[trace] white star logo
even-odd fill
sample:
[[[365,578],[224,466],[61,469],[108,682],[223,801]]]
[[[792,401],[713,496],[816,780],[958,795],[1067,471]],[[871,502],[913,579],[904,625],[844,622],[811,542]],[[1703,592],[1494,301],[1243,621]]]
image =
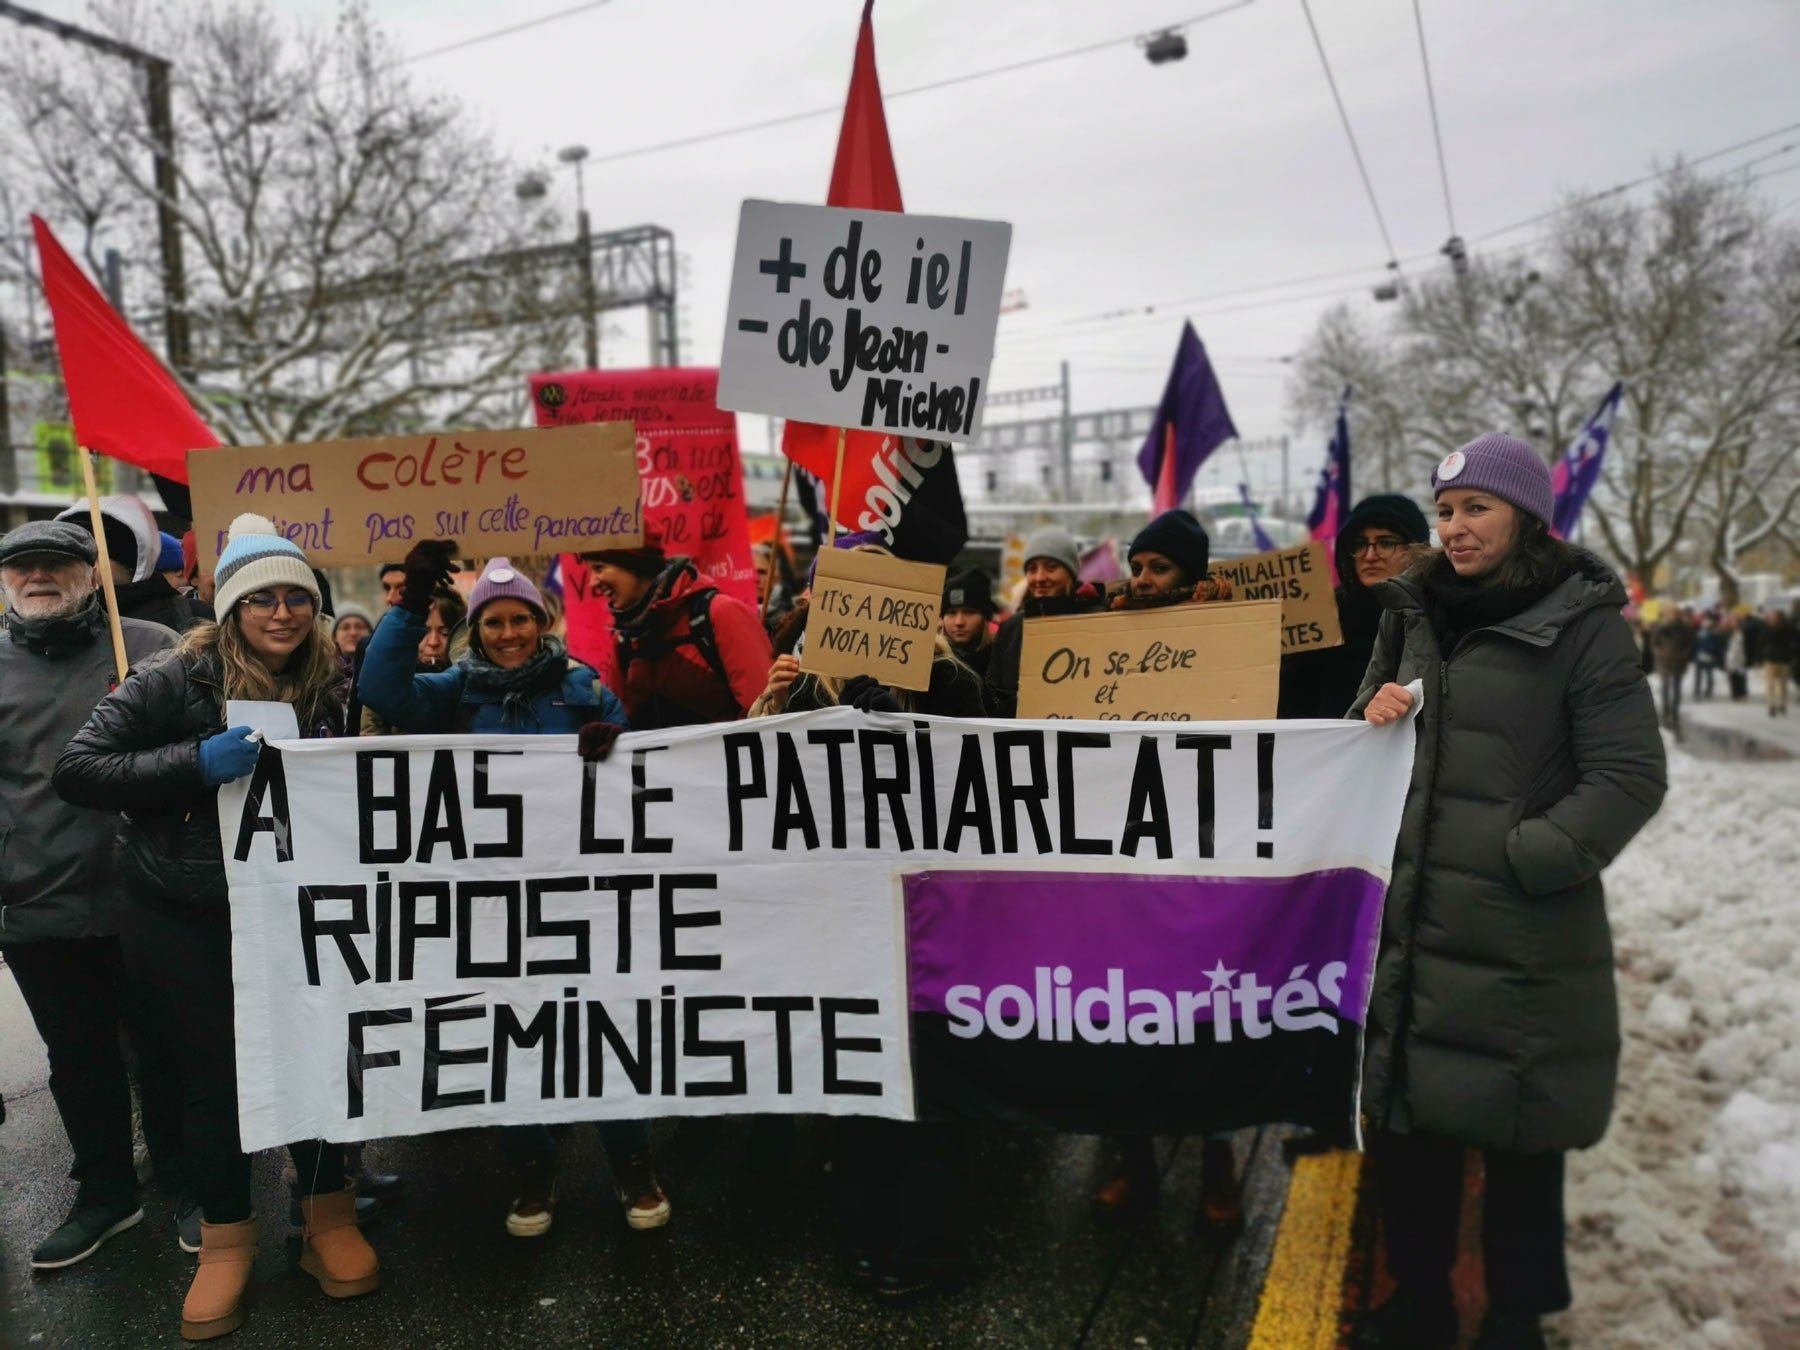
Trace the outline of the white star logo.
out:
[[[1237,971],[1225,968],[1221,957],[1215,964],[1213,968],[1204,972],[1210,978],[1212,990],[1222,987],[1230,987],[1230,981]]]

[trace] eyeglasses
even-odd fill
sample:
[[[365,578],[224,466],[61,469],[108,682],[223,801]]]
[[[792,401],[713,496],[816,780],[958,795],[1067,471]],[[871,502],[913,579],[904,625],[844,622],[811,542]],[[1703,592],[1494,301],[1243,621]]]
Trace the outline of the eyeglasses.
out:
[[[1371,552],[1379,559],[1389,559],[1406,546],[1404,541],[1389,537],[1362,541],[1353,544],[1351,550],[1353,555]]]
[[[294,591],[281,598],[266,592],[253,593],[242,598],[240,604],[257,614],[265,616],[271,615],[284,604],[290,614],[297,616],[311,612],[314,607],[313,597],[305,591]]]

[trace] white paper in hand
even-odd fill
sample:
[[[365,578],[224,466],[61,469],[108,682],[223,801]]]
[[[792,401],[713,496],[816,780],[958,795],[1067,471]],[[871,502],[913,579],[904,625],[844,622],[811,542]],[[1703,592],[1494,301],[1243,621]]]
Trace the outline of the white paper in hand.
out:
[[[265,742],[301,739],[294,707],[287,702],[273,701],[228,700],[226,707],[226,723],[228,727],[247,726],[262,733],[261,739]]]

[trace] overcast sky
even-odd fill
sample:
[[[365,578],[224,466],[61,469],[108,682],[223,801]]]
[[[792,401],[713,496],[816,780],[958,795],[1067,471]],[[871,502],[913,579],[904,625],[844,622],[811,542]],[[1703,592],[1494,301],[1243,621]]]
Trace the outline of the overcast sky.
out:
[[[875,11],[877,54],[905,204],[913,211],[1007,220],[1015,227],[1007,286],[1023,291],[1028,307],[1002,317],[993,388],[1054,382],[1061,358],[1071,362],[1077,411],[1155,403],[1184,314],[1196,321],[1245,438],[1286,431],[1283,366],[1325,306],[1347,291],[1365,298],[1387,257],[1298,0],[1259,0],[1187,28],[1188,59],[1152,68],[1132,42],[942,89],[894,97],[912,86],[1157,29],[1229,0],[880,0]],[[671,228],[691,267],[684,307],[689,360],[716,363],[739,203],[747,196],[822,202],[837,134],[836,115],[608,163],[607,154],[843,101],[861,0],[613,0],[606,5],[411,65],[418,79],[463,98],[506,150],[557,171],[555,188],[572,206],[573,184],[553,153],[571,142],[588,146],[587,200],[597,229],[651,222]],[[1562,189],[1611,187],[1679,154],[1697,156],[1800,120],[1800,4],[1792,0],[1422,0],[1458,230],[1471,240],[1552,206]],[[1315,14],[1399,257],[1434,253],[1448,234],[1410,0],[1312,0]],[[415,54],[572,6],[574,0],[370,0],[403,51]],[[1800,130],[1714,162],[1713,170],[1797,144],[1749,172],[1800,168]],[[641,363],[643,324],[630,314],[603,363]],[[1758,189],[1787,211],[1800,204],[1800,172],[1773,175]],[[337,0],[276,0],[280,12],[329,20]],[[1209,298],[1360,266],[1366,274]],[[80,22],[86,6],[69,0],[36,0],[39,7]],[[1529,228],[1472,247],[1498,249],[1531,239]],[[1141,311],[1133,318],[1081,321],[1121,308]]]

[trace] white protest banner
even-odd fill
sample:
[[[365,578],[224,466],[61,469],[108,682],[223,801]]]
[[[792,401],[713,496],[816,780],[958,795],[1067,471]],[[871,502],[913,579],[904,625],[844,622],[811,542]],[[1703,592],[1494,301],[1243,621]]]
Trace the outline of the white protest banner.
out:
[[[742,206],[716,400],[721,408],[765,413],[836,427],[921,434],[934,441],[973,442],[979,430],[1012,229],[1005,223],[752,200]]]
[[[584,766],[570,737],[431,736],[279,742],[263,750],[255,773],[220,790],[220,826],[231,898],[240,1125],[247,1150],[303,1138],[362,1139],[493,1124],[749,1112],[1003,1119],[1053,1129],[1216,1129],[1275,1119],[1351,1129],[1367,997],[1385,887],[1416,739],[1411,725],[1249,722],[1132,727],[1094,721],[1033,725],[836,710],[623,736],[607,763]]]

